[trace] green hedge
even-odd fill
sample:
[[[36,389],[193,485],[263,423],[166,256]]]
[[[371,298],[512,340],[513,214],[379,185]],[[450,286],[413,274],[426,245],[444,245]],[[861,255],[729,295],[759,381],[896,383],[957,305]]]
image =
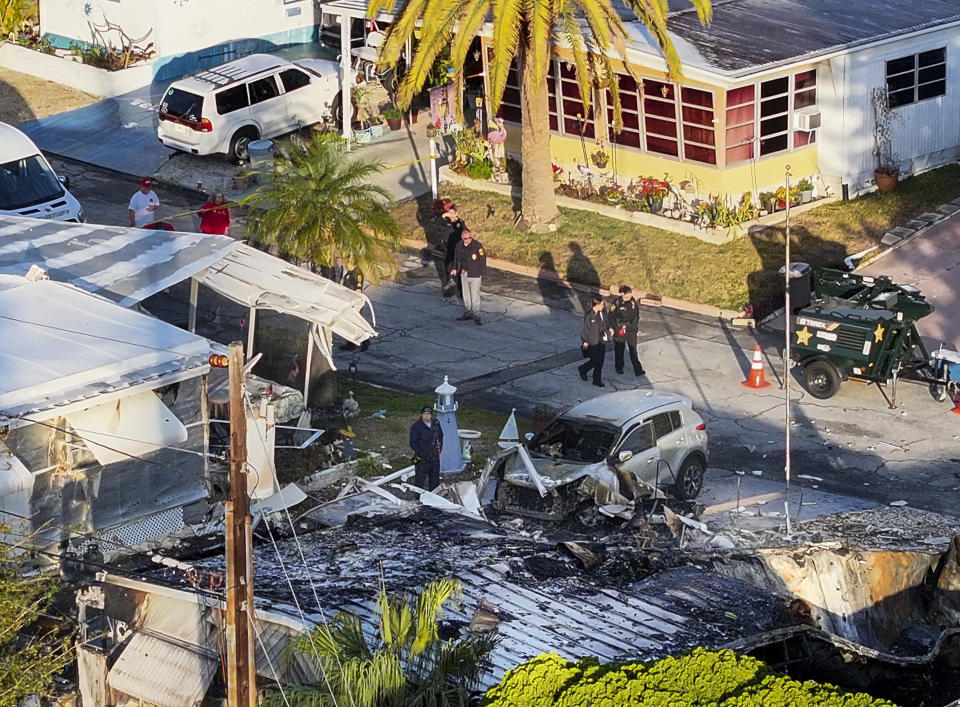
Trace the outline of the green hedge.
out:
[[[775,672],[760,661],[725,650],[715,651],[697,648],[690,654],[678,658],[670,657],[651,664],[633,663],[617,666],[599,665],[594,659],[573,663],[553,654],[544,654],[508,672],[502,681],[487,692],[482,707],[621,707],[625,705],[642,705],[646,707],[675,707],[717,705],[724,707],[803,707],[812,706],[863,707],[895,707],[891,702],[860,693],[846,693],[834,686],[810,681],[802,683]]]

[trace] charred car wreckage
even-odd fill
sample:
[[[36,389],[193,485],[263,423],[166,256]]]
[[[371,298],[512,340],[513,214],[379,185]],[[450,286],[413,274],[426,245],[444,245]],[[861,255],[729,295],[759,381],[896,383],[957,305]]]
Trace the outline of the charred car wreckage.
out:
[[[686,398],[672,393],[633,390],[604,395],[576,405],[558,416],[526,442],[503,451],[489,462],[480,483],[481,501],[491,502],[496,510],[547,520],[560,520],[588,504],[595,504],[604,515],[631,517],[633,502],[647,496],[662,497],[665,489],[678,499],[691,500],[700,493],[708,458],[705,423]]]

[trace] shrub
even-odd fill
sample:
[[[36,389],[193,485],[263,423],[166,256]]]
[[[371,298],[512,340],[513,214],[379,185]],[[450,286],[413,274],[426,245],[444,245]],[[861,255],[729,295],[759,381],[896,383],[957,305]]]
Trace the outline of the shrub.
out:
[[[580,707],[585,704],[600,707],[619,707],[623,705],[639,705],[654,707],[693,707],[711,705],[723,707],[792,707],[796,705],[843,707],[894,707],[893,703],[861,693],[846,693],[832,685],[797,681],[774,672],[761,661],[725,650],[715,651],[697,647],[692,653],[679,657],[669,657],[651,664],[633,663],[617,666],[600,666],[594,658],[574,663],[553,654],[542,655],[508,672],[500,683],[489,690],[481,703],[483,707]]]
[[[390,107],[383,110],[381,114],[385,120],[398,120],[402,118],[402,114],[400,110],[394,107]]]
[[[484,180],[490,180],[493,175],[493,165],[491,161],[487,159],[483,159],[469,162],[465,169],[467,176],[473,179]]]

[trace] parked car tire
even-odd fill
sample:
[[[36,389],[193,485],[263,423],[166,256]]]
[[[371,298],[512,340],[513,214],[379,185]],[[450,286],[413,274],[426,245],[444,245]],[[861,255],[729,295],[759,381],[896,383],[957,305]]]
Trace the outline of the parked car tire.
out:
[[[835,395],[839,389],[841,380],[839,373],[832,363],[822,360],[816,360],[804,366],[802,383],[804,388],[814,397],[818,399],[828,399]]]
[[[682,500],[690,500],[698,496],[702,489],[705,468],[703,460],[698,455],[693,455],[685,460],[678,473],[674,490],[674,496]]]
[[[259,135],[255,129],[250,127],[245,127],[237,131],[231,139],[228,158],[235,163],[239,163],[249,159],[249,143],[258,139]]]

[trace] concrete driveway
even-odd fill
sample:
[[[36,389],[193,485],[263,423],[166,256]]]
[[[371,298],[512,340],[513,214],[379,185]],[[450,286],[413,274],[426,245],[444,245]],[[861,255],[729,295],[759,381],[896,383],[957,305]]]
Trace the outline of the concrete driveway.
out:
[[[960,218],[954,216],[909,239],[859,272],[863,274],[890,276],[896,283],[915,285],[936,308],[935,312],[918,323],[918,329],[926,341],[935,348],[942,343],[947,349],[960,350]]]

